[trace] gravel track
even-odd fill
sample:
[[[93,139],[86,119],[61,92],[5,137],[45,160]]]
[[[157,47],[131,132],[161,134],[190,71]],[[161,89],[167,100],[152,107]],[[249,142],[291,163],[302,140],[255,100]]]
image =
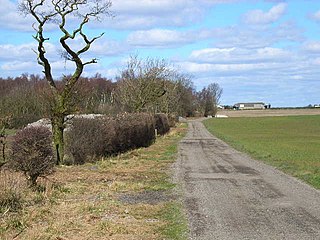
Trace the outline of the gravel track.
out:
[[[320,240],[320,192],[309,186],[271,167],[252,159],[246,155],[235,150],[222,141],[211,135],[199,120],[189,122],[189,128],[187,136],[179,144],[179,157],[175,167],[175,176],[182,187],[184,199],[190,230],[190,239],[209,240],[215,239],[224,240],[261,239]]]

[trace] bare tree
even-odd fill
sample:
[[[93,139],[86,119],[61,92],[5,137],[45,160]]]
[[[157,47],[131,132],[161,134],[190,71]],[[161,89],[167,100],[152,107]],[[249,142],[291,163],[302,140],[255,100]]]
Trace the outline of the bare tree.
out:
[[[201,112],[204,116],[212,115],[212,116],[216,115],[217,109],[217,104],[218,106],[223,91],[217,83],[212,83],[202,89],[202,91],[198,92],[198,96],[199,108]]]
[[[177,115],[184,116],[188,115],[188,113],[192,112],[193,104],[193,84],[191,80],[191,76],[184,74],[179,73],[175,71],[167,82],[165,86],[166,90],[166,94],[158,101],[158,109],[163,113]]]
[[[155,105],[158,99],[166,94],[166,82],[169,79],[172,72],[164,60],[152,59],[149,58],[144,61],[137,58],[137,56],[132,56],[128,62],[126,69],[122,71],[116,92],[116,98],[119,103],[124,107],[126,111],[135,112],[141,112],[143,111],[156,112]]]
[[[84,30],[85,25],[92,20],[100,20],[103,15],[110,15],[111,1],[103,0],[23,0],[19,7],[20,11],[27,15],[31,15],[35,20],[33,27],[36,33],[33,37],[37,41],[38,45],[36,51],[38,63],[43,67],[43,72],[51,88],[52,94],[52,99],[50,115],[52,125],[54,145],[55,144],[57,164],[63,161],[64,151],[64,140],[63,133],[65,126],[65,116],[69,114],[72,110],[68,104],[74,93],[73,89],[80,77],[86,65],[92,64],[98,62],[95,58],[85,62],[80,56],[88,51],[93,43],[103,35],[103,33],[90,39]],[[45,35],[45,27],[50,24],[56,27],[62,33],[59,42],[63,50],[62,56],[67,60],[75,63],[75,70],[71,75],[64,83],[62,89],[58,88],[56,83],[53,78],[51,64],[47,56],[45,43],[50,40]],[[77,38],[82,39],[83,45],[78,49],[72,47],[71,42]],[[70,26],[76,26],[70,31]]]

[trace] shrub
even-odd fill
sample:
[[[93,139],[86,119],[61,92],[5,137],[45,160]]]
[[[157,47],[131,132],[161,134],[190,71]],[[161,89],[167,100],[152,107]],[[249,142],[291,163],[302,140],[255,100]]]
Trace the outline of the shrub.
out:
[[[96,118],[92,119],[84,118],[77,118],[73,120],[71,129],[67,132],[66,137],[66,152],[69,158],[65,161],[70,164],[83,164],[89,160],[89,158],[93,158],[96,156],[104,156],[109,154],[114,151],[112,147],[112,141],[114,137],[115,133],[114,120],[107,118]]]
[[[10,161],[10,165],[12,169],[23,172],[29,181],[30,185],[35,186],[38,177],[42,176],[46,176],[52,173],[55,163],[53,155],[52,144],[51,138],[52,140],[51,132],[45,127],[40,126],[38,127],[29,127],[24,129],[17,132],[13,139],[11,149],[12,155]]]
[[[94,157],[108,156],[124,152],[133,149],[141,147],[146,147],[153,143],[155,139],[154,126],[154,120],[151,115],[143,113],[139,113],[135,114],[123,114],[112,117],[106,117],[90,119],[82,118],[74,119],[71,129],[66,133],[66,151],[69,156],[69,164],[82,164],[96,158]]]
[[[155,127],[157,130],[157,134],[162,135],[166,134],[170,130],[169,121],[167,115],[160,113],[154,115],[155,121]]]

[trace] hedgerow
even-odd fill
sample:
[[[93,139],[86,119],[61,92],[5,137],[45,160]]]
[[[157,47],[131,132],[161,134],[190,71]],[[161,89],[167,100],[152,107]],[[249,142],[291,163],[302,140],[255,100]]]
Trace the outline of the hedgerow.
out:
[[[137,113],[135,114],[123,114],[112,117],[102,117],[90,119],[82,118],[74,119],[71,129],[66,133],[66,149],[67,157],[66,161],[70,164],[82,164],[89,161],[95,161],[96,157],[109,156],[128,151],[128,150],[151,145],[155,139],[155,125],[153,116],[145,113]]]
[[[163,135],[169,132],[170,129],[169,122],[167,115],[160,113],[158,113],[154,115],[155,123],[155,127],[157,130],[157,134],[162,135]]]

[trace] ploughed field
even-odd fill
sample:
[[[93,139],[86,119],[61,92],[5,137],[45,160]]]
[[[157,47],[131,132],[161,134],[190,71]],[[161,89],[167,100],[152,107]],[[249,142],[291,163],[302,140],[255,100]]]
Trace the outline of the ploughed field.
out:
[[[309,109],[305,108],[307,109],[275,109],[255,110],[220,110],[219,109],[218,114],[223,115],[225,115],[229,117],[256,117],[277,116],[283,116],[304,115],[320,115],[320,108],[313,108]]]
[[[244,117],[217,119],[210,119],[203,122],[211,133],[225,141],[232,146],[239,150],[247,153],[256,159],[261,160],[276,167],[281,170],[306,182],[320,190],[320,115],[307,115],[303,116],[249,117]],[[243,111],[234,111],[238,113]]]

